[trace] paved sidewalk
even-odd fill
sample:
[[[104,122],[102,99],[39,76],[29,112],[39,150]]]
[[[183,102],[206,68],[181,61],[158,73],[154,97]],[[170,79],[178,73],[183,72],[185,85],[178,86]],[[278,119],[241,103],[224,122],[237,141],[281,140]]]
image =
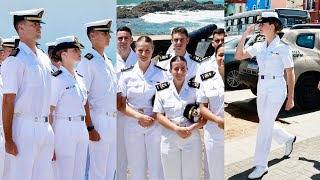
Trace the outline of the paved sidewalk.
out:
[[[269,172],[261,179],[264,180],[306,180],[304,179],[320,180],[320,136],[316,136],[302,141],[298,141],[298,142],[294,144],[294,148],[292,153],[289,158],[283,157],[284,153],[284,147],[275,150],[270,153],[269,160]],[[234,163],[229,164],[225,166],[225,179],[236,180],[246,180],[248,175],[252,172],[252,158],[248,158]]]

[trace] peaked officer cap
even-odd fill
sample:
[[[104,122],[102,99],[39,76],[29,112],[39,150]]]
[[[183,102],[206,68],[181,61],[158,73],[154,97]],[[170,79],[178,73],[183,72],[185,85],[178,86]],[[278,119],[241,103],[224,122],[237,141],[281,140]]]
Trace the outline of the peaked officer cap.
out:
[[[282,25],[282,23],[279,18],[277,13],[275,12],[262,12],[262,14],[260,18],[261,19],[258,19],[257,23],[273,22],[276,22],[280,24],[278,25]]]
[[[16,25],[19,21],[26,20],[34,22],[38,22],[44,24],[46,24],[42,21],[42,17],[44,12],[44,8],[39,8],[41,9],[35,9],[19,11],[10,12],[11,15],[13,15],[14,25]]]
[[[186,118],[192,122],[192,123],[196,123],[199,119],[199,112],[198,110],[199,106],[195,104],[188,104],[185,109],[183,114],[185,118]]]
[[[105,19],[107,20],[103,20],[91,22],[85,24],[85,26],[87,29],[87,31],[91,31],[92,30],[105,32],[114,33],[111,31],[111,27],[112,21],[111,19]]]
[[[67,36],[65,37],[57,38],[55,42],[56,46],[54,47],[53,52],[55,54],[60,50],[72,48],[78,48],[83,49],[84,47],[78,40],[75,36]]]

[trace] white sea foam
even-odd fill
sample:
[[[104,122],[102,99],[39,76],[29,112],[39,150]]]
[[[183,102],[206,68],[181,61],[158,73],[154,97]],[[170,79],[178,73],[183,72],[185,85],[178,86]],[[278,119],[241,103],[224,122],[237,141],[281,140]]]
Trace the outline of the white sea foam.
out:
[[[150,13],[141,17],[146,23],[167,23],[171,22],[188,23],[198,23],[205,26],[206,25],[214,23],[219,27],[224,27],[224,20],[223,22],[224,15],[224,11],[222,10],[207,10],[187,11],[181,11],[177,10],[175,11],[170,11],[160,12]]]

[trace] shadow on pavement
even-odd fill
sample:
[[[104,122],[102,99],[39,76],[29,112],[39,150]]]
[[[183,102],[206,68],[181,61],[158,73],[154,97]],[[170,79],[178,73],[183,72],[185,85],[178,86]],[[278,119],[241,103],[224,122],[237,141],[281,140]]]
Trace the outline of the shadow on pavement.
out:
[[[319,169],[319,174],[316,174],[310,177],[311,179],[315,180],[319,180],[320,178],[320,162],[315,160],[308,159],[304,157],[299,157],[299,160],[310,162],[315,164],[312,166],[317,169],[318,171]]]
[[[245,180],[249,179],[247,178],[249,174],[253,171],[254,168],[250,168],[252,169],[249,169],[241,173],[235,175],[229,178],[229,180]],[[281,162],[282,161],[287,159],[290,157],[285,157],[285,156],[279,159],[280,158],[277,158],[272,160],[268,162],[268,166],[270,167]],[[259,178],[257,179],[261,179],[263,178]]]
[[[253,122],[259,122],[259,119],[257,113],[256,102],[256,98],[250,98],[241,101],[237,101],[227,104],[225,108],[225,111],[237,118],[238,118]],[[277,120],[278,121],[285,124],[289,124],[291,123],[278,119],[281,118],[285,118],[292,117],[309,113],[319,111],[320,109],[320,108],[314,110],[304,111],[299,109],[295,107],[292,110],[288,111],[285,110],[285,104],[284,104],[279,113]]]

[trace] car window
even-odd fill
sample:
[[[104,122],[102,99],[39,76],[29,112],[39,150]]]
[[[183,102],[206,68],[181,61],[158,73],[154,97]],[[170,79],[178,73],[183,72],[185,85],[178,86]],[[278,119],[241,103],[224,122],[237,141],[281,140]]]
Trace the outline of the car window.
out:
[[[297,36],[296,44],[299,46],[312,49],[314,48],[315,36],[314,34],[301,34]]]

